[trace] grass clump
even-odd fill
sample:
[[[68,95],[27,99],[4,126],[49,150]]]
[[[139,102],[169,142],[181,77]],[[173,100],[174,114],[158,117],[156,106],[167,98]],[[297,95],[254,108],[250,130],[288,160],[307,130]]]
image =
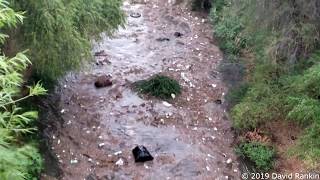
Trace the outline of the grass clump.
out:
[[[156,75],[146,80],[144,80],[136,82],[134,86],[139,92],[157,97],[161,99],[168,99],[173,98],[172,95],[173,93],[175,96],[180,94],[181,92],[181,87],[177,81],[169,77],[161,75]]]
[[[241,143],[236,149],[236,153],[245,158],[249,160],[254,164],[257,169],[263,171],[267,171],[273,168],[273,164],[275,156],[275,152],[273,148],[269,147],[268,146],[258,142],[250,142],[246,143]]]

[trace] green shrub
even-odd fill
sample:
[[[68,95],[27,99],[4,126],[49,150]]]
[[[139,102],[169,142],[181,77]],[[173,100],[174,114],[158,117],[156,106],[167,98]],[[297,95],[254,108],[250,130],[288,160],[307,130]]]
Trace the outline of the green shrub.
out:
[[[320,166],[320,143],[319,139],[320,135],[320,126],[319,124],[315,124],[306,129],[303,136],[299,138],[299,140],[298,144],[291,149],[291,154],[296,155],[305,160],[305,161],[309,167],[314,168],[319,168]]]
[[[247,143],[243,143],[239,145],[236,149],[236,153],[241,156],[248,159],[249,160],[255,164],[256,168],[262,171],[267,171],[273,168],[275,155],[275,150],[272,148],[260,143],[256,142],[251,142]]]
[[[167,99],[172,98],[172,94],[177,95],[179,95],[181,92],[181,88],[178,82],[177,81],[166,76],[160,75],[156,75],[150,78],[151,79],[139,81],[134,84],[135,87],[139,92],[151,95],[157,97],[161,99]]]
[[[20,102],[30,97],[38,95],[42,95],[46,92],[39,83],[33,86],[28,87],[29,93],[22,97],[20,96],[22,86],[24,82],[22,74],[30,64],[29,59],[22,53],[18,53],[13,57],[9,58],[1,54],[0,57],[0,179],[7,180],[12,180],[35,179],[38,177],[42,167],[42,162],[41,157],[37,149],[36,145],[23,141],[21,137],[25,137],[29,133],[35,132],[36,128],[31,123],[37,118],[38,114],[36,111],[24,111],[19,105]],[[14,12],[8,5],[7,1],[0,0],[0,29],[13,27],[18,22],[22,22],[22,15]],[[8,36],[1,34],[1,39],[3,40]]]
[[[13,37],[12,41],[20,43],[15,47],[19,50],[24,49],[30,49],[29,53],[32,59],[35,72],[40,79],[46,81],[51,82],[64,75],[67,71],[79,68],[83,63],[83,61],[91,59],[91,44],[90,42],[93,38],[98,39],[101,32],[106,32],[108,36],[113,33],[119,25],[123,24],[124,20],[124,14],[120,8],[122,4],[122,0],[71,0],[43,0],[39,1],[29,0],[11,0],[14,9],[25,12],[26,19],[22,26],[17,31],[10,31],[10,36]]]

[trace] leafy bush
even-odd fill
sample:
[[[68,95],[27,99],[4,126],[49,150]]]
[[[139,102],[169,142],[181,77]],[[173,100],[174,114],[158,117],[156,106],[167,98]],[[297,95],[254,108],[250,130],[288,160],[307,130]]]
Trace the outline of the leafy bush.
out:
[[[247,143],[243,143],[239,145],[236,149],[236,153],[245,158],[246,158],[251,161],[255,164],[256,168],[262,171],[267,171],[271,169],[272,169],[275,156],[275,152],[274,149],[267,146],[263,144],[256,142],[251,142]]]
[[[314,168],[318,168],[320,165],[320,143],[319,139],[320,135],[320,126],[319,124],[315,124],[306,129],[306,130],[303,136],[301,137],[300,138],[298,144],[290,151],[293,152],[295,156],[296,155],[305,160],[309,167]]]
[[[21,89],[24,82],[23,79],[22,74],[30,64],[29,60],[23,53],[19,53],[12,58],[8,58],[3,55],[0,55],[0,179],[7,180],[15,179],[13,180],[34,179],[39,175],[41,168],[41,158],[36,146],[26,142],[21,142],[21,136],[35,131],[37,129],[30,124],[37,118],[38,114],[36,111],[23,111],[21,107],[18,106],[19,102],[33,96],[45,94],[45,91],[38,82],[34,87],[28,87],[29,91],[28,95],[21,97]],[[0,29],[6,28],[14,26],[17,22],[22,21],[22,17],[20,13],[15,13],[8,5],[7,1],[0,0]],[[1,38],[4,40],[7,36],[2,33]]]
[[[40,0],[42,1],[26,0],[22,1],[18,0],[11,0],[14,9],[25,12],[26,19],[23,25],[16,31],[10,31],[11,40],[12,42],[7,44],[12,44],[16,41],[20,46],[8,48],[11,49],[30,49],[30,53],[35,71],[40,79],[51,82],[64,75],[67,71],[75,69],[80,67],[84,60],[89,60],[91,55],[91,47],[90,40],[93,38],[99,38],[101,32],[106,32],[108,36],[113,33],[116,28],[124,22],[124,14],[120,8],[122,0],[75,0],[71,1],[67,0]]]
[[[171,94],[178,95],[181,93],[181,88],[178,82],[177,81],[166,76],[160,75],[155,75],[149,79],[136,82],[134,85],[137,90],[142,93],[149,94],[156,97],[163,99],[167,99],[172,98]]]

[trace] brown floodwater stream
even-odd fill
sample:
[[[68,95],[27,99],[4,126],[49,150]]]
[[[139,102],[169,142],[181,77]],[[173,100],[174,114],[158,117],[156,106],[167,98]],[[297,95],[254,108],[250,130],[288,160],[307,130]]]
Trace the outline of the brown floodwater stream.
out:
[[[240,179],[237,161],[232,149],[233,135],[224,104],[224,99],[227,89],[217,68],[222,60],[222,54],[212,39],[212,28],[206,18],[200,14],[195,14],[179,5],[175,5],[165,1],[150,0],[145,3],[133,3],[125,2],[123,7],[128,16],[125,28],[120,28],[118,32],[111,38],[104,36],[102,40],[94,43],[93,52],[102,52],[94,58],[97,63],[91,63],[78,72],[71,73],[64,78],[56,89],[56,93],[51,96],[55,98],[47,112],[50,121],[59,121],[60,125],[55,126],[51,125],[46,128],[46,132],[49,137],[51,151],[58,162],[59,172],[59,178],[49,173],[42,174],[42,179],[86,180],[103,179],[127,180],[200,179]],[[166,102],[150,97],[140,95],[132,90],[132,83],[159,73],[172,77],[179,81],[183,89],[182,94],[174,99]],[[144,145],[154,157],[153,161],[142,163],[135,163],[131,150],[137,145]],[[94,85],[96,78],[101,75],[112,75],[113,86],[104,88],[96,89]],[[132,12],[140,13],[141,17],[136,18],[129,16]],[[183,37],[174,37],[175,32],[183,33]],[[159,38],[169,38],[161,42]],[[220,99],[223,104],[217,103]]]

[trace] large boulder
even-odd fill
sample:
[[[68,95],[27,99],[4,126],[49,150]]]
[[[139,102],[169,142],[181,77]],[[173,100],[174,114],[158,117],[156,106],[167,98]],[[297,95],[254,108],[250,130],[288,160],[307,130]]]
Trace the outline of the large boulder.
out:
[[[100,88],[110,86],[113,84],[110,76],[104,75],[103,76],[99,76],[95,82],[95,84],[94,82],[95,87]]]

